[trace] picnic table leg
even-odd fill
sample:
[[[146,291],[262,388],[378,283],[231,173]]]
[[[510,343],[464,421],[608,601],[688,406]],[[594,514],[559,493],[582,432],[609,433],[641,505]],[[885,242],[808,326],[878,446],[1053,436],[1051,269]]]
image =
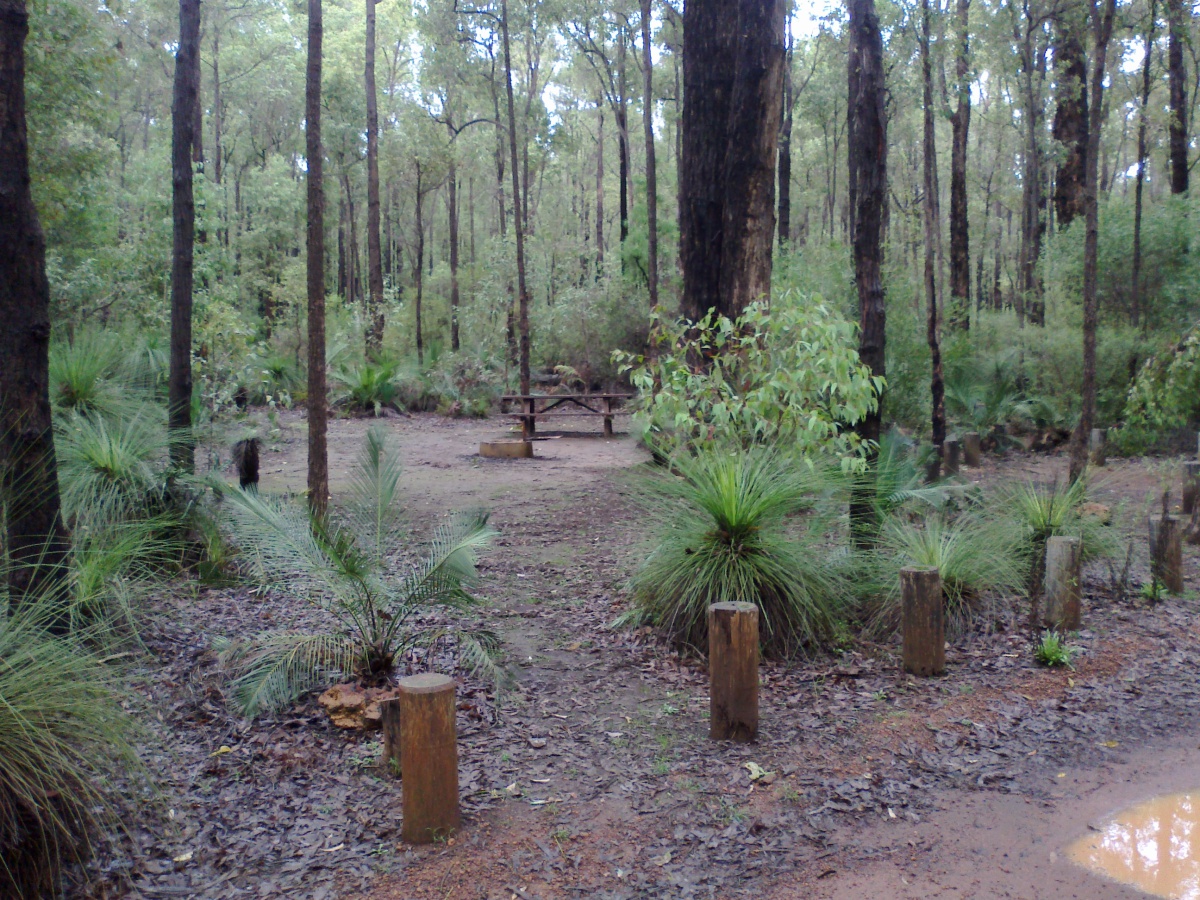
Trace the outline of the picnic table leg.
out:
[[[525,440],[531,439],[536,432],[535,405],[536,401],[530,397],[526,402],[528,416],[523,419],[523,436]]]
[[[613,431],[612,402],[611,398],[605,398],[606,412],[603,421],[603,432],[605,437],[613,437]]]

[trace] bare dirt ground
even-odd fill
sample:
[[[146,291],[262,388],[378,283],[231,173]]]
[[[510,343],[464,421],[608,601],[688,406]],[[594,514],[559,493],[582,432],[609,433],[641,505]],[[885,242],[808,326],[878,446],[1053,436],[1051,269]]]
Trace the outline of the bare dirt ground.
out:
[[[631,439],[580,435],[538,442],[536,460],[493,461],[477,457],[478,442],[503,435],[502,420],[467,422],[420,416],[385,420],[401,446],[414,535],[452,509],[487,506],[501,537],[485,562],[481,621],[500,631],[517,685],[497,701],[484,685],[463,682],[459,723],[464,829],[447,843],[416,849],[399,844],[399,785],[377,765],[378,737],[332,729],[311,700],[278,717],[245,722],[227,710],[212,648],[215,638],[242,635],[295,615],[296,600],[236,587],[183,592],[169,601],[146,640],[153,656],[139,682],[166,748],[146,753],[152,769],[163,774],[173,817],[131,828],[136,851],[102,861],[95,895],[230,897],[467,898],[808,897],[1136,897],[1061,860],[1060,851],[1100,815],[1153,793],[1200,786],[1200,638],[1196,547],[1184,551],[1189,592],[1156,607],[1112,601],[1107,571],[1097,566],[1085,575],[1085,629],[1074,643],[1083,650],[1072,672],[1038,669],[1017,610],[991,630],[965,635],[950,646],[946,678],[918,681],[899,673],[898,644],[861,644],[844,655],[763,667],[761,740],[749,747],[708,741],[706,675],[699,663],[681,659],[649,634],[608,628],[623,606],[623,583],[645,551],[631,474],[646,458]],[[1113,461],[1094,486],[1098,500],[1119,505],[1117,525],[1135,532],[1134,584],[1147,573],[1142,518],[1162,483],[1171,478],[1178,498],[1177,461]],[[303,419],[289,413],[263,454],[263,489],[300,492],[304,483]],[[990,483],[1018,478],[1066,478],[1065,457],[1013,454],[966,476]],[[330,424],[330,455],[334,497],[369,422],[341,419]],[[772,774],[752,782],[750,762]]]

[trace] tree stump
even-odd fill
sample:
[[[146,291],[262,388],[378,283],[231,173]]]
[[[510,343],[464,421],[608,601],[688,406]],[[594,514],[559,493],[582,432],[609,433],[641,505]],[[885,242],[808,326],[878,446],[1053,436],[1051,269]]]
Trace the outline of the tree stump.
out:
[[[1184,462],[1182,500],[1182,511],[1184,515],[1191,516],[1196,507],[1197,502],[1200,497],[1200,461]]]
[[[1097,467],[1105,467],[1107,459],[1107,430],[1102,428],[1094,428],[1090,431],[1088,448],[1090,464]]]
[[[382,764],[385,770],[400,775],[401,726],[400,709],[400,701],[398,697],[380,702],[380,720],[383,750],[382,757]]]
[[[1150,516],[1149,521],[1149,538],[1152,566],[1152,574],[1170,593],[1179,594],[1184,590],[1182,560],[1182,528],[1180,519],[1173,516]]]
[[[969,467],[976,468],[980,466],[982,453],[981,442],[981,438],[978,432],[971,431],[964,434],[962,438],[963,458],[964,464]]]
[[[403,779],[402,838],[410,843],[429,843],[448,836],[460,826],[456,733],[455,680],[443,675],[423,674],[400,679],[398,686],[400,694],[398,705],[401,726],[399,730],[400,765]]]
[[[1077,537],[1051,536],[1046,543],[1044,624],[1062,631],[1074,631],[1079,629],[1081,622],[1082,572],[1081,539]]]
[[[943,453],[944,475],[951,476],[959,474],[961,455],[961,447],[958,438],[948,438],[944,440],[943,449]]]
[[[708,615],[710,688],[710,737],[714,740],[753,741],[757,734],[759,714],[758,703],[759,673],[759,608],[753,603],[736,602],[711,604]]]
[[[922,676],[941,675],[945,668],[944,606],[942,585],[939,570],[931,567],[905,567],[900,570],[902,606],[903,666],[906,672]]]

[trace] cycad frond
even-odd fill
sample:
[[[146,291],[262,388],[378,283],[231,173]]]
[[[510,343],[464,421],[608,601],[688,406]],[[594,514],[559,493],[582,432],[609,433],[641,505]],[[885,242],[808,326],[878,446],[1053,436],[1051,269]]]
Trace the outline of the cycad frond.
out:
[[[239,705],[246,715],[252,716],[262,709],[278,709],[329,678],[354,673],[361,658],[361,647],[343,634],[280,632],[259,636],[252,644],[242,643],[232,645],[221,655],[221,661],[233,677],[234,692]]]
[[[448,604],[468,603],[472,600],[470,593],[476,578],[476,562],[480,553],[488,547],[496,532],[488,524],[488,515],[481,511],[455,515],[450,522],[436,528],[429,554],[403,581],[400,593],[402,606],[417,607],[433,603]]]
[[[369,428],[358,458],[350,474],[351,501],[349,512],[357,533],[364,544],[370,547],[375,560],[382,561],[387,548],[397,536],[399,516],[398,496],[402,467],[399,453],[382,425]]]

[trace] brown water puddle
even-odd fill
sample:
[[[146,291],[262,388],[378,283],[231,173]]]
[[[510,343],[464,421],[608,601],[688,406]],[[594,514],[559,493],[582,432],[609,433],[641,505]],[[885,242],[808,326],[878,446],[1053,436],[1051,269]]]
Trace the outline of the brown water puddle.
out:
[[[1067,852],[1071,859],[1082,866],[1150,894],[1171,900],[1200,900],[1200,790],[1187,793],[1161,796],[1124,810],[1097,832],[1089,833],[1071,845]]]

